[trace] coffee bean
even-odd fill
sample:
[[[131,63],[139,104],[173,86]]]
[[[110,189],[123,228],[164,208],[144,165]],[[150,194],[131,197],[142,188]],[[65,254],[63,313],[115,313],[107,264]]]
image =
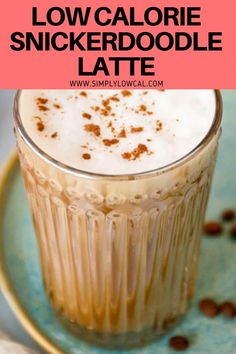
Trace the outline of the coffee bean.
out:
[[[230,301],[226,301],[222,303],[219,307],[220,310],[223,315],[229,318],[232,318],[236,316],[236,309],[233,303],[229,302]]]
[[[230,230],[231,238],[236,240],[236,223],[235,226],[234,224]]]
[[[225,221],[232,221],[235,217],[235,211],[232,209],[227,209],[223,211],[222,214],[222,220]]]
[[[186,350],[189,346],[190,345],[189,341],[186,337],[177,335],[179,336],[174,336],[170,338],[169,342],[169,346],[177,351],[181,351]]]
[[[217,304],[214,300],[207,298],[206,299],[202,299],[199,303],[199,308],[200,310],[205,316],[210,317],[215,317],[219,312],[219,308]]]
[[[223,228],[221,224],[217,221],[210,221],[206,223],[205,222],[204,229],[204,233],[210,236],[217,236],[221,234],[223,230]]]

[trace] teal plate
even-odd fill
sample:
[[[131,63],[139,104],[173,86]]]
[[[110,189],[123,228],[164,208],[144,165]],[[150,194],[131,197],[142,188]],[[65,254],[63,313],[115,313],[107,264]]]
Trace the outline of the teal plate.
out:
[[[123,351],[113,351],[94,347],[82,341],[72,334],[68,330],[56,317],[50,306],[44,291],[41,278],[36,242],[28,206],[17,159],[15,153],[10,159],[2,174],[0,190],[0,257],[1,265],[0,278],[2,289],[10,304],[24,326],[36,341],[49,353],[84,354],[120,353]],[[169,337],[177,334],[186,335],[192,343],[187,353],[222,354],[229,354],[236,353],[236,319],[227,319],[220,315],[213,319],[204,317],[199,311],[197,305],[200,298],[211,297],[220,302],[230,299],[236,303],[236,241],[232,241],[228,235],[229,225],[225,226],[225,234],[221,237],[212,239],[204,237],[203,241],[198,278],[197,291],[187,314],[179,325],[158,340],[140,349],[127,350],[122,352],[141,354],[162,354],[171,353],[168,344]],[[217,166],[212,193],[208,209],[208,218],[219,218],[219,213],[225,208],[236,207],[236,165],[235,161],[236,141],[235,137],[236,125],[234,114],[236,106],[236,92],[228,91],[223,93],[225,108],[224,113],[223,132],[221,139]]]

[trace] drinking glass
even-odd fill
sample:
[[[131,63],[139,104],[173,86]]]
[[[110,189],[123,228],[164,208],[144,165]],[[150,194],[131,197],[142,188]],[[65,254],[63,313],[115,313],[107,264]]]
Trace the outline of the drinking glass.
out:
[[[94,341],[105,346],[118,347],[137,345],[153,338],[167,330],[186,310],[194,291],[202,228],[215,164],[222,112],[222,103],[220,93],[215,91],[216,107],[215,116],[210,130],[201,142],[185,156],[167,166],[146,172],[123,175],[106,175],[106,167],[101,165],[101,174],[90,173],[73,168],[56,160],[40,149],[28,135],[22,123],[19,111],[19,102],[21,91],[17,91],[14,105],[15,129],[21,169],[23,174],[37,239],[45,288],[51,303],[60,318],[67,322],[78,334],[89,341]]]

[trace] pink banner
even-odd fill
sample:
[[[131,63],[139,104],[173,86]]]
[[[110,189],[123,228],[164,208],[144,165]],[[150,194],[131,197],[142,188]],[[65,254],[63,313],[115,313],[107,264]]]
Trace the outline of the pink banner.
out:
[[[232,0],[224,2],[200,0],[189,1],[171,0],[149,1],[114,0],[110,2],[99,0],[76,1],[50,0],[26,0],[18,2],[3,1],[1,5],[0,18],[1,33],[0,40],[0,88],[99,88],[120,88],[127,87],[140,88],[144,87],[151,88],[236,88],[236,76],[233,70],[236,62],[235,37],[235,20],[236,2]]]

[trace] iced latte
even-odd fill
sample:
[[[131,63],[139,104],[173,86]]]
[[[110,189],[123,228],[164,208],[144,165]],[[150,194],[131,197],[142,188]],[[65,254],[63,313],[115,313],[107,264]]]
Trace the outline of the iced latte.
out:
[[[106,345],[133,345],[160,334],[176,322],[178,317],[185,313],[189,299],[193,296],[199,254],[200,238],[214,167],[221,120],[221,101],[219,93],[211,90],[24,90],[17,94],[15,105],[15,126],[20,160],[32,213],[39,249],[45,287],[52,304],[58,314],[80,331],[86,338],[95,339]]]

